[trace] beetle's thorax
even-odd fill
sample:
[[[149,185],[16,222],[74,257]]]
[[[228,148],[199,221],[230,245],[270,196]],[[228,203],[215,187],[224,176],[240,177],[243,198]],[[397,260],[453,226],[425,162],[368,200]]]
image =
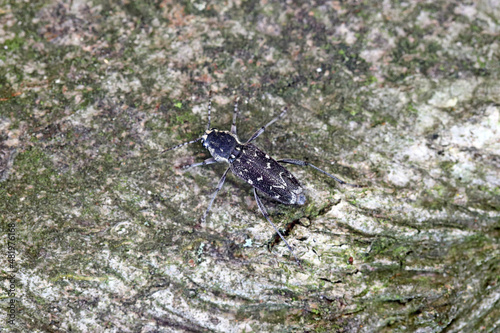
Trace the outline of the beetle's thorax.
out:
[[[208,149],[213,158],[218,162],[224,162],[231,163],[240,155],[242,146],[236,136],[231,133],[227,131],[220,131],[216,129],[208,129],[202,137],[202,142],[204,147]]]

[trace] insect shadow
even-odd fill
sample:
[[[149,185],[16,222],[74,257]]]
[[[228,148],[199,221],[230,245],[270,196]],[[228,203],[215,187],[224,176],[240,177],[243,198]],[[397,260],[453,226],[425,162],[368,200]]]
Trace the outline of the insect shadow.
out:
[[[308,162],[294,159],[285,159],[275,160],[252,143],[256,139],[271,125],[285,116],[287,112],[287,107],[276,117],[256,131],[244,144],[238,139],[236,123],[238,115],[238,99],[235,100],[232,125],[230,131],[222,131],[214,128],[210,128],[211,120],[212,95],[210,91],[208,106],[208,118],[207,129],[201,137],[164,150],[163,153],[200,141],[212,156],[202,162],[190,164],[183,167],[184,169],[222,162],[230,164],[223,174],[218,184],[207,208],[202,217],[202,222],[204,222],[218,193],[221,189],[230,170],[238,177],[252,186],[256,202],[263,215],[286,245],[300,267],[301,265],[299,260],[282,234],[271,220],[266,209],[258,195],[258,191],[283,204],[292,205],[303,205],[306,201],[304,189],[297,179],[281,164],[287,163],[302,166],[309,166],[342,184],[354,187],[362,187],[358,185],[347,183],[333,175],[315,166]]]

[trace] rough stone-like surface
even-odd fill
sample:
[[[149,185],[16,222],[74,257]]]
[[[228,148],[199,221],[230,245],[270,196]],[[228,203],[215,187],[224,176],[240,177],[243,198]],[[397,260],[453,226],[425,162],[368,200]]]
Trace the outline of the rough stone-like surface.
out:
[[[0,5],[0,200],[2,289],[0,327],[6,332],[495,332],[500,328],[500,234],[500,26],[499,1],[376,1],[354,2],[332,1],[72,1],[16,1]],[[181,166],[210,157],[199,143],[163,154],[163,149],[199,137],[206,127],[208,91],[214,91],[212,126],[230,129],[233,98],[241,96],[239,135],[244,140],[288,104],[288,115],[255,141],[273,157],[305,159],[347,181],[366,186],[360,189],[342,186],[312,169],[289,166],[308,191],[306,206],[290,207],[265,201],[274,221],[283,229],[305,269],[301,270],[257,209],[250,186],[230,175],[205,224],[199,221],[226,166],[214,165],[183,171]]]

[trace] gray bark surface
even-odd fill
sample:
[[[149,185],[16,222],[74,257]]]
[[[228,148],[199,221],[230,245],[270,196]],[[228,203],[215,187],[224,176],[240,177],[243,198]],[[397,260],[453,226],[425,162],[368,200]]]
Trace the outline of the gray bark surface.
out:
[[[0,201],[2,290],[1,331],[12,332],[498,332],[500,325],[499,251],[500,203],[500,14],[498,1],[369,2],[181,1],[79,1],[10,2],[0,6]],[[201,136],[206,127],[208,91],[213,90],[212,127],[230,130],[234,97],[241,97],[238,133],[242,141],[288,106],[287,116],[267,129],[254,143],[273,157],[305,160],[360,188],[344,187],[311,168],[286,165],[306,189],[307,201],[304,206],[287,206],[264,200],[272,219],[282,230],[305,268],[301,269],[258,210],[250,186],[230,174],[205,223],[200,219],[226,166],[217,164],[183,171],[180,166],[210,158],[199,142],[162,155],[164,149]]]

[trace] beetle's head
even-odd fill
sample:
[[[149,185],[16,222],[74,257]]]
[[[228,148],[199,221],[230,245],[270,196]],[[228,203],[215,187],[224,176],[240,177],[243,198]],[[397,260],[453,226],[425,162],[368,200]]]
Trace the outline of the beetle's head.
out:
[[[238,143],[235,137],[230,133],[226,131],[221,131],[214,129],[208,129],[202,137],[202,143],[205,148],[208,149],[214,159],[218,161],[228,161],[235,147]]]

